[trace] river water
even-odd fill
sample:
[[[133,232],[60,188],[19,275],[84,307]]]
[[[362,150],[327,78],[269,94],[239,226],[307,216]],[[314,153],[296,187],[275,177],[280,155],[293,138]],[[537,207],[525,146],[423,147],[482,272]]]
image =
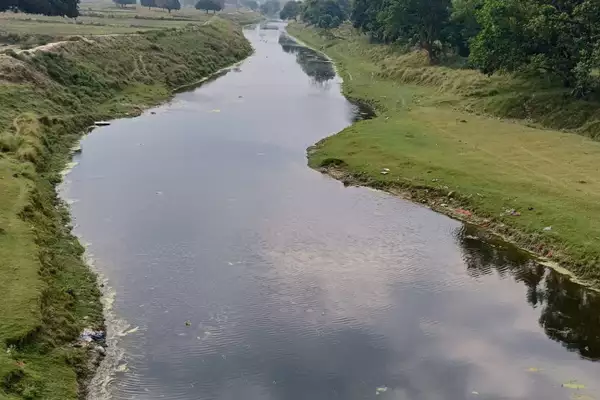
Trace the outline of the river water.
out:
[[[280,30],[247,30],[256,53],[231,71],[195,90],[177,95],[172,101],[137,118],[119,120],[88,135],[61,191],[71,201],[76,231],[88,245],[95,264],[117,295],[112,313],[135,329],[120,338],[106,363],[117,362],[92,388],[92,397],[116,399],[419,399],[595,399],[600,392],[600,298],[501,243],[482,243],[475,229],[409,202],[367,188],[350,188],[306,167],[305,148],[347,126],[362,113],[340,95],[340,80],[329,63],[319,55],[280,37]],[[118,338],[119,324],[111,320],[110,337]]]

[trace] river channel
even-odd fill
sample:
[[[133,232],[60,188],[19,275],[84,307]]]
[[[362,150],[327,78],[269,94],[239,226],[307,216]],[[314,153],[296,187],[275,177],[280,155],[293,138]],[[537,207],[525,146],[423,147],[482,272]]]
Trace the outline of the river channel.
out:
[[[90,398],[155,400],[235,399],[252,400],[389,399],[431,400],[442,399],[600,399],[600,296],[547,269],[507,245],[480,241],[476,230],[423,207],[368,188],[351,188],[306,167],[306,147],[341,130],[366,113],[340,95],[340,80],[328,60],[285,37],[280,29],[254,29],[245,32],[256,53],[219,77],[135,118],[118,120],[87,135],[61,190],[70,202],[77,233],[86,244],[96,267],[115,294],[109,325],[112,348],[105,367],[92,387]]]

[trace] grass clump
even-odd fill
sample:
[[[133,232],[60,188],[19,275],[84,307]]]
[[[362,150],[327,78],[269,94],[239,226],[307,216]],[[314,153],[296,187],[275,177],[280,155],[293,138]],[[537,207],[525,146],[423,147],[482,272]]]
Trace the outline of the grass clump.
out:
[[[533,88],[544,87],[538,82],[529,82],[512,77],[487,77],[476,72],[445,67],[420,67],[422,54],[398,55],[389,47],[371,44],[346,28],[323,36],[313,29],[296,24],[288,28],[291,33],[310,45],[324,51],[335,61],[344,80],[343,89],[347,97],[367,100],[380,111],[375,119],[359,122],[339,133],[320,142],[309,151],[309,165],[326,171],[350,184],[363,184],[402,194],[448,214],[459,217],[455,211],[463,208],[473,212],[472,220],[500,233],[526,248],[561,263],[580,277],[599,286],[600,282],[600,178],[599,170],[600,143],[582,135],[541,129],[485,115],[490,114],[512,117],[522,116],[528,121],[574,127],[580,133],[593,132],[593,102],[578,108],[579,101],[564,98],[562,92],[546,91],[538,95]],[[575,116],[566,119],[558,109],[565,104],[588,119],[574,123]],[[551,98],[555,100],[542,108],[535,108],[539,98]],[[388,168],[390,173],[382,174],[382,168]],[[527,110],[524,115],[515,110]]]
[[[127,36],[114,36],[68,41],[47,51],[25,52],[0,55],[0,399],[24,399],[65,400],[81,398],[86,394],[82,384],[90,374],[88,351],[70,346],[84,327],[101,328],[103,323],[96,278],[82,260],[84,250],[72,234],[67,209],[56,195],[55,186],[61,179],[60,172],[70,157],[70,150],[86,128],[96,120],[136,114],[145,107],[167,99],[179,86],[192,83],[248,55],[252,50],[237,26],[218,18],[206,25]]]

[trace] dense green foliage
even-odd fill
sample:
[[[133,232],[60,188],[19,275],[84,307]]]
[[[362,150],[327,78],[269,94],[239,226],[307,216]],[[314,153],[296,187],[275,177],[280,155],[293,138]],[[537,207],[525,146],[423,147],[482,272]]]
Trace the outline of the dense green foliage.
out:
[[[268,16],[277,16],[281,9],[281,6],[279,0],[267,0],[266,2],[260,5],[260,12],[265,15]]]
[[[469,56],[470,65],[488,74],[499,71],[520,72],[544,76],[572,89],[574,94],[581,96],[586,95],[595,90],[598,83],[593,72],[600,64],[600,2],[595,0],[355,0],[349,17],[354,26],[370,34],[373,39],[386,43],[399,42],[410,47],[417,46],[427,51],[432,64],[438,62],[446,55]],[[315,24],[315,17],[309,13],[307,22]]]
[[[208,11],[213,11],[213,13],[217,11],[220,11],[223,7],[221,3],[217,0],[200,0],[196,3],[195,8],[201,10],[205,10],[208,14]]]
[[[58,16],[77,17],[79,14],[78,5],[80,0],[2,0],[0,3],[0,12],[10,10],[18,10],[26,13],[50,15]]]
[[[306,0],[301,10],[301,14],[303,21],[321,28],[329,29],[337,27],[345,20],[347,16],[344,10],[344,3],[336,0]]]
[[[280,18],[284,20],[293,19],[295,20],[299,14],[302,4],[300,1],[296,1],[292,0],[286,3],[280,13]]]
[[[563,0],[559,1],[539,0],[528,2],[513,0],[486,0],[477,15],[481,30],[472,42],[470,59],[473,65],[488,73],[503,70],[513,71],[524,70],[534,72],[538,71],[558,79],[566,87],[574,88],[575,93],[582,95],[593,88],[592,70],[597,66],[600,41],[598,25],[600,21],[600,3],[596,0]]]

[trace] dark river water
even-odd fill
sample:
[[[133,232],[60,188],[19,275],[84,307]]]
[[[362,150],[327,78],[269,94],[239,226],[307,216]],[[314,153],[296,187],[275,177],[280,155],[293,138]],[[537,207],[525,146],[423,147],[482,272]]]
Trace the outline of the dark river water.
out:
[[[116,399],[279,399],[283,400],[356,399],[557,399],[594,400],[600,392],[600,298],[502,244],[480,242],[474,229],[415,204],[367,188],[350,188],[306,167],[305,148],[349,125],[361,111],[340,95],[340,80],[326,59],[283,38],[278,30],[247,30],[256,53],[231,71],[195,90],[177,95],[172,101],[137,118],[119,120],[88,135],[62,190],[65,198],[70,199],[77,232],[88,245],[94,263],[116,295],[109,322],[113,347],[106,364],[117,368],[100,374],[92,389],[92,397]]]

